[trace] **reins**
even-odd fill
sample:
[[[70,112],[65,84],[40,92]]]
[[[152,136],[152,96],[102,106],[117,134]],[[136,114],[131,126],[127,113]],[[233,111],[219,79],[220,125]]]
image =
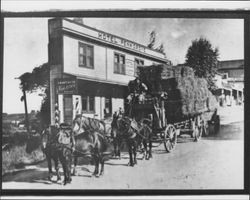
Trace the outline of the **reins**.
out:
[[[93,153],[85,153],[79,150],[75,149],[74,150],[73,152],[76,152],[82,155],[83,156],[87,156],[85,157],[90,156],[94,156],[97,154]],[[72,150],[74,149],[69,147],[65,144],[57,143],[59,144],[65,148],[70,149],[68,150]],[[107,155],[112,154],[111,151],[110,153],[106,153]],[[99,153],[98,156],[100,156]],[[103,152],[102,154],[104,154]]]
[[[73,152],[75,152],[79,153],[84,156],[88,155],[92,156],[91,155],[93,156],[95,154],[91,153],[83,153],[83,152],[76,149],[75,148]],[[58,144],[64,148],[71,150],[73,150],[73,148],[67,146],[66,144],[58,143]]]
[[[144,135],[140,134],[140,131],[139,131],[136,133],[144,139],[147,139]]]

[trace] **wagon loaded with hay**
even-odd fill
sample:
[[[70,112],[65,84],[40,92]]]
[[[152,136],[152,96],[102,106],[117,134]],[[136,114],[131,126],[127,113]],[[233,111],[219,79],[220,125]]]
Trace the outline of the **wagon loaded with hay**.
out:
[[[189,134],[194,138],[194,141],[198,141],[202,134],[206,134],[207,121],[209,121],[214,113],[216,113],[217,102],[216,99],[209,90],[205,79],[196,77],[192,68],[185,66],[151,65],[153,66],[148,66],[138,67],[138,76],[141,82],[145,84],[148,88],[147,92],[145,94],[145,98],[141,101],[135,101],[130,103],[131,110],[130,115],[139,121],[146,119],[150,119],[151,124],[154,135],[153,141],[156,142],[164,143],[166,151],[170,152],[176,145],[178,135]]]

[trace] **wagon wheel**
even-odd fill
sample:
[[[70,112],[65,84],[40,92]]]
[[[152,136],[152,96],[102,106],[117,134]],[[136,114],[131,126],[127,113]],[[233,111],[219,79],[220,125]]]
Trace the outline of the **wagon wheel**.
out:
[[[199,128],[197,125],[193,131],[193,133],[194,141],[197,142],[200,140],[202,133],[202,127]]]
[[[195,142],[199,141],[200,137],[201,138],[203,130],[203,125],[200,125],[200,127],[196,124],[196,120],[193,120],[191,123],[191,127],[192,131],[191,133],[191,137],[195,139],[194,140]]]
[[[175,127],[172,125],[171,124],[167,125],[167,126],[164,133],[164,145],[167,152],[171,152],[174,148],[177,142],[177,133]]]
[[[200,139],[202,135],[203,130],[203,126],[199,127],[196,125],[193,127],[192,136],[193,137],[195,142],[198,142]]]

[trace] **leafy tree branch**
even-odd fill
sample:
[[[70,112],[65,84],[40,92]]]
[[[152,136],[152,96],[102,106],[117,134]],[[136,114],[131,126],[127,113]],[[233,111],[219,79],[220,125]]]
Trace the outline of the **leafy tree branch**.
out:
[[[216,87],[214,83],[213,79],[217,71],[219,53],[218,48],[213,48],[212,45],[207,39],[203,38],[198,38],[200,39],[193,40],[191,45],[188,49],[186,56],[186,65],[187,65],[193,68],[196,76],[206,79],[208,83],[209,87],[209,88],[212,92],[216,90]]]

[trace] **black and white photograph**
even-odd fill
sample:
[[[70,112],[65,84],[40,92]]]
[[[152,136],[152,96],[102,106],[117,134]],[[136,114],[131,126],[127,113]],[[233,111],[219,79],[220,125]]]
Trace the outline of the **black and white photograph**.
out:
[[[110,190],[114,191],[159,190],[169,191],[176,190],[236,190],[245,191],[245,137],[244,133],[245,77],[245,60],[244,19],[239,17],[198,17],[187,17],[180,14],[171,16],[155,16],[150,12],[145,17],[134,15],[105,17],[103,13],[99,16],[98,11],[86,15],[72,16],[60,15],[34,16],[5,16],[3,20],[2,135],[2,190],[38,190],[42,193],[47,190],[64,191],[77,190],[81,191]]]

